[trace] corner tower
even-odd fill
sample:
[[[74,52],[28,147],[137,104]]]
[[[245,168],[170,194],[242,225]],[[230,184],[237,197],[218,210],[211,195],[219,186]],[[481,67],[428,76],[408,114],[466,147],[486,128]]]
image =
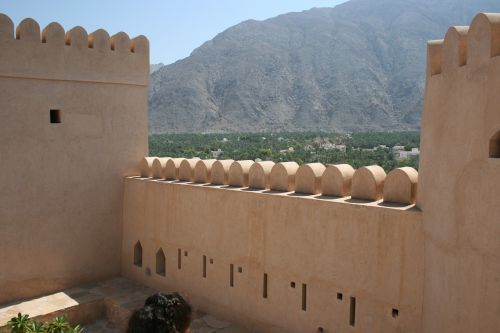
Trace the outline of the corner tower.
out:
[[[500,14],[478,14],[469,27],[451,27],[443,40],[429,42],[427,80],[422,125],[418,205],[422,209],[425,234],[425,265],[423,323],[423,332],[495,332],[500,326],[500,144]]]
[[[58,23],[50,23],[43,31],[33,19],[25,19],[16,28],[7,16],[0,14],[0,100],[2,120],[0,124],[0,263],[0,303],[36,295],[120,274],[120,263],[122,200],[122,177],[136,173],[136,162],[147,153],[147,103],[149,68],[149,47],[147,39],[142,36],[130,40],[124,32],[111,37],[102,29],[89,34],[79,26],[66,32]]]

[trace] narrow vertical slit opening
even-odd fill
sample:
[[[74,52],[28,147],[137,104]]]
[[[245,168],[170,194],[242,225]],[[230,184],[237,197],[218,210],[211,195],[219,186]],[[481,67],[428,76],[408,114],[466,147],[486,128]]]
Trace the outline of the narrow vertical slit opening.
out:
[[[267,273],[264,273],[263,276],[263,298],[267,299],[268,297],[268,277]]]
[[[350,297],[350,311],[349,322],[350,326],[355,326],[356,306],[356,298],[354,297]]]
[[[180,270],[182,266],[181,259],[182,261],[182,253],[181,249],[178,249],[178,269]]]
[[[204,254],[203,259],[203,278],[206,278],[207,276],[207,258]]]
[[[394,308],[392,310],[392,316],[395,320],[399,315],[399,310]]]
[[[234,287],[234,265],[232,264],[230,264],[230,287]]]
[[[302,310],[305,311],[307,310],[307,286],[306,284],[302,284]]]

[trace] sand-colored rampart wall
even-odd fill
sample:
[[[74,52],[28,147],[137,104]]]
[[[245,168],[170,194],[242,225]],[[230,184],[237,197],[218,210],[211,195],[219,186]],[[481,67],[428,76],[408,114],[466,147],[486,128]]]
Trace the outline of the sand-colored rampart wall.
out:
[[[89,35],[80,27],[65,32],[56,22],[51,24],[41,31],[37,23],[30,19],[24,20],[15,28],[8,16],[0,15],[0,143],[0,303],[21,299],[120,274],[122,220],[123,176],[137,174],[137,160],[147,153],[147,90],[149,67],[147,40],[143,37],[131,40],[123,33],[110,37],[102,29]]]
[[[423,332],[498,332],[500,327],[500,153],[500,14],[478,14],[469,27],[451,27],[443,40],[431,41],[428,47],[428,69],[421,135],[420,177],[417,201],[423,212],[423,221],[425,233],[425,269],[423,325]]]
[[[336,167],[334,175],[344,175],[335,181],[339,184],[338,191],[347,191],[349,177],[359,178],[358,190],[362,195],[376,193],[376,199],[356,199],[348,196],[338,197],[321,195],[321,178],[329,167],[318,165],[272,167],[248,161],[232,161],[226,169],[212,160],[207,162],[213,175],[218,164],[222,170],[215,182],[234,180],[233,185],[214,185],[201,176],[202,182],[129,177],[125,181],[122,271],[125,276],[162,290],[178,290],[184,293],[195,306],[225,318],[249,324],[260,332],[317,332],[320,327],[326,332],[338,332],[356,330],[367,332],[420,332],[423,279],[423,237],[420,211],[411,204],[400,204],[384,201],[384,188],[379,185],[386,179],[385,172],[374,167],[362,168],[361,175],[345,166]],[[290,177],[299,182],[301,192],[284,192],[267,188],[253,188],[246,185],[272,183],[275,176],[287,185]],[[145,160],[141,174],[148,174],[156,159]],[[201,171],[202,159],[192,163],[178,163],[179,168],[193,166]],[[270,173],[271,181],[266,181],[266,173]],[[390,189],[399,187],[390,183]],[[163,254],[166,265],[163,271]]]

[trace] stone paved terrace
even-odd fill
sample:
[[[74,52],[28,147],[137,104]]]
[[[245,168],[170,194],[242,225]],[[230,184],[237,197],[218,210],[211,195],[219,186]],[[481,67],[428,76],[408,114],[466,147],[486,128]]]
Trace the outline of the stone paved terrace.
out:
[[[0,332],[8,332],[5,326],[8,320],[19,313],[26,313],[39,321],[48,321],[57,316],[65,314],[71,322],[83,324],[85,333],[118,333],[125,332],[128,318],[133,311],[144,303],[145,298],[154,293],[154,290],[122,278],[118,278],[98,283],[74,288],[29,300],[7,304],[0,306]],[[191,329],[191,333],[214,333],[218,332],[233,333],[252,333],[252,331],[221,320],[201,312],[195,311]]]

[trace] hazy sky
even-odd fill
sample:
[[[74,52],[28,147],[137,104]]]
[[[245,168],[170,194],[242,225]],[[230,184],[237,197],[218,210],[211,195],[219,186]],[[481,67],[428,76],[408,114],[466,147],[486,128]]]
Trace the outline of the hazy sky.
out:
[[[188,56],[192,50],[222,31],[231,26],[247,19],[254,19],[261,20],[292,11],[300,11],[316,7],[332,7],[346,0],[152,0],[148,1],[116,0],[0,0],[0,12],[6,14],[12,18],[16,24],[26,17],[31,17],[38,21],[42,29],[50,22],[56,21],[62,24],[66,30],[78,25],[83,26],[89,33],[99,28],[104,28],[111,35],[120,31],[126,31],[131,38],[143,33],[149,38],[151,45],[151,63],[163,62],[167,64]]]

